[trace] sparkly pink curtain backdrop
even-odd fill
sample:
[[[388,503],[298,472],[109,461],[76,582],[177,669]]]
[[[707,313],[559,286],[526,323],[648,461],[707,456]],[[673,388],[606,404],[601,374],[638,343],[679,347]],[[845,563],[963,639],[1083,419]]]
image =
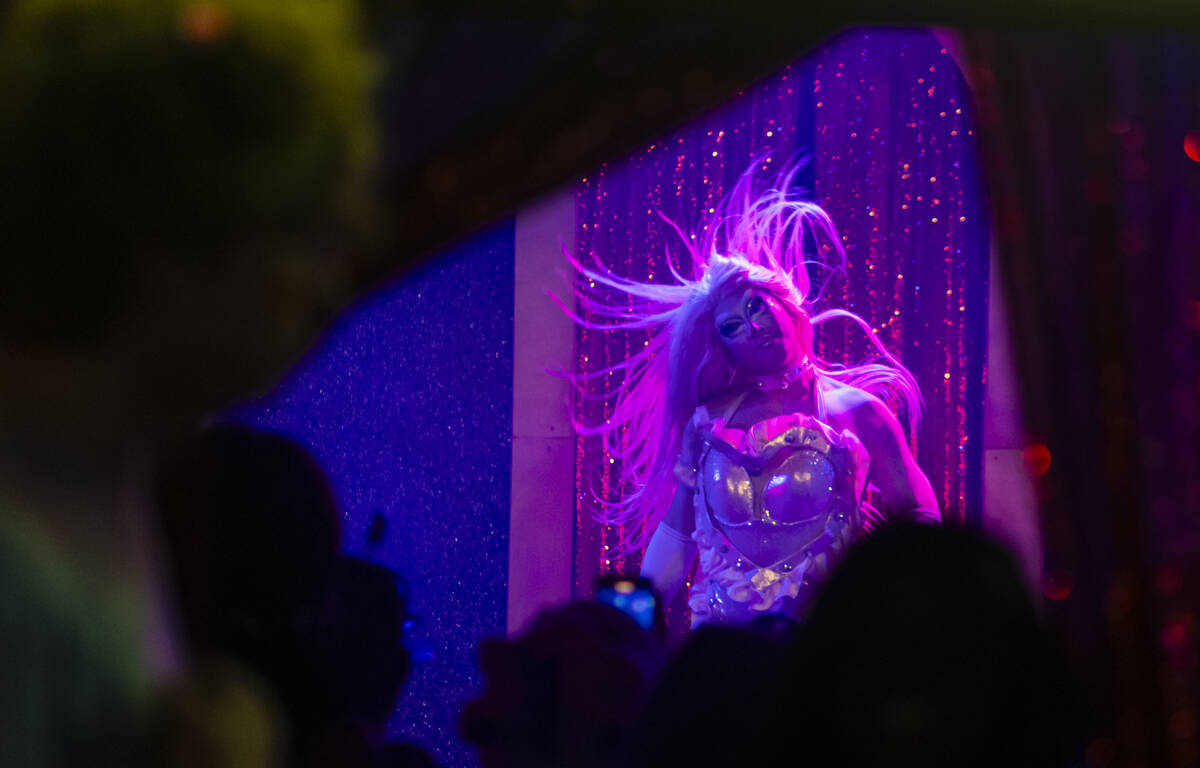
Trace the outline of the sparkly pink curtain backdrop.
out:
[[[598,257],[616,273],[642,280],[670,280],[666,251],[680,264],[688,258],[675,233],[657,215],[660,211],[691,233],[749,163],[758,159],[764,176],[798,155],[810,160],[798,180],[804,193],[827,208],[844,237],[849,278],[831,284],[820,307],[843,306],[863,316],[916,375],[928,404],[916,442],[919,462],[932,481],[947,519],[975,523],[981,494],[981,433],[986,321],[988,234],[977,168],[974,130],[967,85],[948,51],[929,33],[916,30],[856,30],[845,34],[693,124],[583,178],[577,189],[577,256],[586,264]],[[638,571],[641,556],[616,557],[619,530],[593,523],[591,493],[610,498],[617,489],[620,461],[606,454],[599,438],[579,437],[576,446],[575,595],[587,595],[597,573]],[[647,334],[593,331],[577,330],[577,371],[607,367],[647,343]],[[818,328],[818,353],[830,361],[856,362],[868,353],[868,342],[860,328],[836,319]],[[610,415],[615,397],[577,400],[577,417],[592,424]],[[689,621],[681,598],[667,612],[674,631]],[[619,373],[591,385],[594,395],[610,391],[619,383]]]

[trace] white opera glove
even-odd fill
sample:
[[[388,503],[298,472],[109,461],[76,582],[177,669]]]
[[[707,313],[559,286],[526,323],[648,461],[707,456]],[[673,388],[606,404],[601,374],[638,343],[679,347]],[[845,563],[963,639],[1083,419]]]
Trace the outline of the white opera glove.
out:
[[[689,536],[675,529],[664,521],[659,523],[646,549],[642,562],[641,575],[651,580],[665,604],[670,602],[686,577],[695,557],[697,549],[696,545]]]

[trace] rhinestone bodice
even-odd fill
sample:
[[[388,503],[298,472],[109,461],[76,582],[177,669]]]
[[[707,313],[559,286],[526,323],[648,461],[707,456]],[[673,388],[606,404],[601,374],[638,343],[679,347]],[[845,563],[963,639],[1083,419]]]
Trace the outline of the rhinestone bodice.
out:
[[[864,497],[870,460],[860,440],[850,430],[837,431],[814,416],[792,413],[762,421],[745,430],[726,427],[724,417],[709,421],[701,433],[702,444],[697,463],[694,539],[699,548],[700,569],[688,595],[694,624],[709,622],[743,622],[768,611],[799,618],[836,561],[864,527],[866,508]]]
[[[811,417],[792,414],[761,422],[740,435],[737,445],[727,439],[741,430],[718,429],[706,431],[698,469],[700,509],[709,524],[722,533],[745,559],[761,569],[780,565],[818,544],[831,521],[844,520],[858,507],[860,493],[859,441],[849,432],[837,434]]]

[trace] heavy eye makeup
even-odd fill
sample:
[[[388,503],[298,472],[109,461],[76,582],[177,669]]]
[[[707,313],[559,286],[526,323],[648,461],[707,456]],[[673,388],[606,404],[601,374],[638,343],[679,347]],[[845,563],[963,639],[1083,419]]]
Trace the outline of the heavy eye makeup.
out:
[[[756,294],[747,298],[745,303],[742,317],[732,316],[717,323],[718,333],[725,338],[734,338],[742,334],[746,327],[745,319],[748,318],[752,321],[760,323],[770,314],[771,303],[765,296]]]
[[[754,295],[749,298],[746,303],[745,309],[747,316],[752,318],[760,316],[769,309],[769,305],[764,297],[760,295]]]
[[[738,335],[742,331],[744,324],[741,320],[733,319],[729,319],[717,325],[718,333],[723,337],[728,338],[732,338]]]

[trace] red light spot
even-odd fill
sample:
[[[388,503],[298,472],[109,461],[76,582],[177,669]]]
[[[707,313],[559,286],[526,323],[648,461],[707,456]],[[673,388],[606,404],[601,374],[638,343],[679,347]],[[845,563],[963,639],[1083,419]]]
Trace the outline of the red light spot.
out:
[[[1070,595],[1073,589],[1073,575],[1065,569],[1059,568],[1051,571],[1046,575],[1043,585],[1043,593],[1048,600],[1055,601],[1062,601]]]
[[[1026,446],[1023,450],[1023,457],[1027,471],[1033,477],[1041,477],[1047,472],[1051,464],[1051,452],[1045,444],[1035,443]]]
[[[229,11],[222,3],[202,0],[190,4],[184,9],[181,24],[184,35],[195,42],[202,43],[212,43],[224,36],[230,25]]]
[[[1200,162],[1200,130],[1192,130],[1187,133],[1184,140],[1184,150],[1189,159],[1195,162]]]
[[[1187,650],[1190,645],[1191,634],[1189,624],[1186,618],[1181,618],[1167,625],[1160,634],[1160,642],[1163,650],[1169,654],[1177,654]]]

